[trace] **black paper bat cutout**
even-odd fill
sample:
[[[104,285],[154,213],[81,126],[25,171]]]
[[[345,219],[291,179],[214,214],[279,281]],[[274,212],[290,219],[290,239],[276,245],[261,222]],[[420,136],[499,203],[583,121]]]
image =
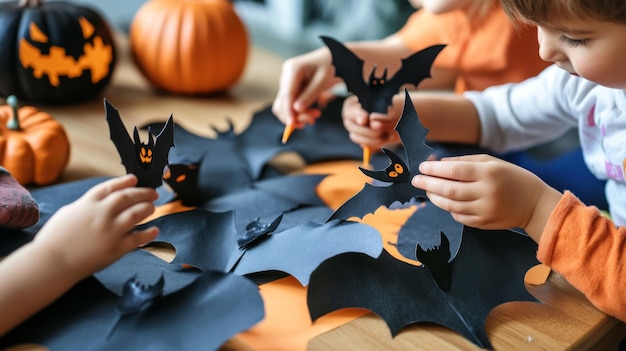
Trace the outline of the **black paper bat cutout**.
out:
[[[49,350],[191,350],[198,349],[200,344],[202,350],[218,350],[223,343],[234,335],[253,326],[264,318],[263,302],[256,285],[248,279],[240,276],[211,271],[202,273],[189,285],[169,295],[155,299],[149,308],[127,316],[120,320],[116,308],[120,297],[108,290],[92,277],[86,278],[52,304],[0,338],[0,349],[26,343],[34,343],[46,346]],[[119,323],[111,334],[114,323]]]
[[[394,337],[403,327],[420,322],[432,322],[456,331],[480,347],[487,348],[492,347],[484,330],[486,317],[494,307],[508,301],[537,301],[525,288],[524,277],[526,271],[538,263],[535,258],[536,244],[527,236],[511,231],[486,231],[465,227],[462,243],[456,258],[451,263],[449,290],[440,289],[433,280],[431,274],[422,266],[414,266],[395,259],[385,251],[376,260],[361,254],[344,254],[333,257],[321,264],[311,275],[307,300],[312,321],[332,311],[350,307],[358,307],[370,310],[385,320]]]
[[[116,306],[121,316],[133,314],[146,309],[150,306],[155,299],[161,296],[163,292],[164,282],[163,275],[161,275],[158,281],[153,284],[145,284],[138,280],[136,276],[133,277],[126,282],[124,286],[122,298],[121,299]]]
[[[336,71],[335,75],[343,79],[349,92],[353,93],[357,98],[365,111],[372,112],[386,113],[393,96],[398,93],[401,87],[406,84],[418,85],[424,79],[430,77],[430,70],[433,62],[445,45],[434,45],[417,52],[402,60],[401,68],[391,77],[387,78],[387,69],[385,68],[383,75],[379,77],[375,75],[375,66],[371,72],[367,83],[363,78],[363,71],[364,61],[338,41],[326,36],[320,36],[332,54],[332,62]]]
[[[117,109],[110,104],[107,99],[104,99],[106,119],[108,123],[110,132],[110,137],[117,149],[127,173],[131,173],[136,175],[138,179],[138,187],[149,187],[156,188],[162,184],[162,178],[165,166],[168,164],[168,155],[170,150],[174,145],[173,116],[170,116],[158,135],[154,139],[149,130],[147,143],[141,142],[137,127],[134,128],[132,140],[129,135],[121,119]]]
[[[200,209],[189,210],[160,217],[140,226],[156,226],[161,230],[156,240],[170,243],[176,248],[176,256],[171,263],[190,265],[203,270],[211,270],[234,273],[244,275],[267,271],[279,271],[292,275],[304,285],[308,283],[309,275],[320,263],[332,256],[346,252],[359,252],[374,257],[378,255],[382,249],[380,234],[370,226],[356,222],[334,221],[323,224],[309,222],[266,234],[264,239],[243,249],[239,246],[238,241],[243,234],[235,229],[233,211],[216,213]],[[264,223],[269,225],[277,219],[271,218]],[[295,216],[297,210],[290,212]]]
[[[390,206],[396,202],[407,202],[417,198],[426,199],[426,191],[413,187],[410,182],[412,178],[419,173],[418,165],[429,157],[432,149],[423,142],[428,131],[421,123],[409,95],[405,89],[405,101],[402,114],[395,128],[400,136],[403,145],[406,158],[402,159],[392,151],[387,149],[382,149],[391,162],[384,170],[372,171],[360,168],[363,173],[379,181],[390,183],[386,186],[377,186],[365,183],[364,188],[338,208],[329,219],[347,219],[351,217],[362,217],[368,213],[372,213],[381,206]]]

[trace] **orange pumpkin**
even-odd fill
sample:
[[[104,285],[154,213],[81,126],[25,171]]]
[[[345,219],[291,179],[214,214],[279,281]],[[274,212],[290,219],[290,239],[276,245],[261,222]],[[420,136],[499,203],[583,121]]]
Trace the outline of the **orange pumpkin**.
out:
[[[141,6],[133,19],[130,27],[129,38],[133,59],[141,72],[157,88],[173,93],[194,94],[205,94],[223,91],[235,84],[240,79],[246,64],[249,42],[246,28],[229,0],[151,0]]]
[[[41,111],[32,106],[25,106],[18,109],[16,97],[12,96],[7,99],[7,105],[0,106],[0,165],[6,168],[17,181],[23,185],[31,184],[46,185],[53,183],[62,173],[69,161],[70,151],[70,145],[68,137],[62,125],[49,114]]]

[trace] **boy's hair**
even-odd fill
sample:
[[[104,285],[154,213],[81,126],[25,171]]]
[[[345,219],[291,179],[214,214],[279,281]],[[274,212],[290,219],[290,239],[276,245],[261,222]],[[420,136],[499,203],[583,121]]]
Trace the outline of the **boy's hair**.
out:
[[[568,19],[566,18],[589,19],[626,24],[626,1],[622,0],[500,0],[503,8],[507,15],[517,22],[522,23],[530,22],[539,25],[552,23],[555,18]]]

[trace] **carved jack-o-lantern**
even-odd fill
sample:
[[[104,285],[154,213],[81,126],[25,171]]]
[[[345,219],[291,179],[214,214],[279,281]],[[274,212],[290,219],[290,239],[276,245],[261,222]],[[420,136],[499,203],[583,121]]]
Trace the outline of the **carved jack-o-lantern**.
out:
[[[0,95],[13,94],[24,100],[43,103],[63,103],[81,101],[95,97],[104,89],[109,82],[116,62],[115,47],[112,34],[108,25],[98,13],[93,10],[67,2],[57,1],[44,3],[40,0],[20,0],[20,3],[0,3],[0,24],[4,29],[0,34],[0,47],[3,53],[0,58]]]

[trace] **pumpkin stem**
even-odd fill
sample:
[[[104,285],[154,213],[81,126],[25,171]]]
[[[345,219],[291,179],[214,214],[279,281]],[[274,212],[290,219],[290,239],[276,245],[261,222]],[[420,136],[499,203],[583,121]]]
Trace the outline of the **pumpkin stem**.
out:
[[[42,1],[40,0],[20,0],[18,4],[21,7],[36,7],[41,5]]]
[[[12,111],[13,112],[11,117],[7,123],[7,126],[9,130],[14,130],[18,131],[22,129],[21,128],[18,115],[18,103],[17,99],[14,95],[10,95],[12,96],[7,97],[6,101],[9,106],[11,107]]]

